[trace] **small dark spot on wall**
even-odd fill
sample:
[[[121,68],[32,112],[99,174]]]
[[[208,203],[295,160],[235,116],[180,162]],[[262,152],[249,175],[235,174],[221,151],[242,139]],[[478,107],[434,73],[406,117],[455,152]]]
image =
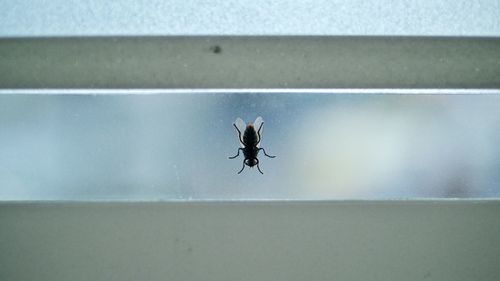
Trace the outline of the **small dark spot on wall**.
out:
[[[210,51],[211,51],[215,54],[220,54],[222,52],[222,48],[218,45],[214,45],[210,47]]]

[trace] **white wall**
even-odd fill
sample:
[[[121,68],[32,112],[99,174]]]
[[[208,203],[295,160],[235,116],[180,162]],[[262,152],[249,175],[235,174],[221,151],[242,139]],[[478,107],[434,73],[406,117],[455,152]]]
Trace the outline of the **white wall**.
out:
[[[247,1],[225,0],[210,1],[142,0],[101,1],[59,0],[46,1],[18,0],[2,0],[0,6],[0,36],[74,36],[103,35],[395,35],[418,36],[500,36],[499,0],[442,0],[438,1],[428,0],[423,1],[359,0],[274,1],[264,0]]]

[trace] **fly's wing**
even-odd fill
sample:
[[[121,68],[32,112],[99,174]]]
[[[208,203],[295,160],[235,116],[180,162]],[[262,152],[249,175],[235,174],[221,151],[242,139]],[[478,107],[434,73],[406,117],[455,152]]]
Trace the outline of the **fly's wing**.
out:
[[[240,132],[241,134],[241,138],[243,138],[243,134],[244,134],[246,128],[246,124],[245,123],[241,118],[237,118],[234,123],[233,123]],[[242,143],[242,139],[238,138],[240,137],[238,133],[239,132],[235,132],[237,133],[238,140],[240,143],[241,147],[244,147],[244,144]]]
[[[253,125],[257,133],[259,134],[259,128],[260,130],[260,138],[261,138],[262,138],[263,132],[263,126],[264,122],[263,118],[259,116],[260,117],[257,117]],[[258,144],[257,143],[257,147],[260,147],[260,144],[261,140],[262,139],[260,139]]]

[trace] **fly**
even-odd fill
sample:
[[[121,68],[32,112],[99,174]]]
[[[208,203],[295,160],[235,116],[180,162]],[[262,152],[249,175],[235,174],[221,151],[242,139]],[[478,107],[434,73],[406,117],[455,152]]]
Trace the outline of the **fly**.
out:
[[[238,150],[236,155],[232,157],[229,157],[229,159],[234,159],[239,156],[241,150],[244,156],[243,165],[242,169],[237,173],[239,174],[243,171],[246,165],[250,167],[256,166],[260,173],[263,174],[259,166],[259,161],[257,157],[261,149],[266,157],[273,158],[277,157],[275,156],[268,155],[264,149],[260,147],[263,126],[264,124],[262,117],[258,117],[253,124],[251,123],[246,124],[241,118],[237,118],[233,125],[238,133],[238,138],[241,146]]]

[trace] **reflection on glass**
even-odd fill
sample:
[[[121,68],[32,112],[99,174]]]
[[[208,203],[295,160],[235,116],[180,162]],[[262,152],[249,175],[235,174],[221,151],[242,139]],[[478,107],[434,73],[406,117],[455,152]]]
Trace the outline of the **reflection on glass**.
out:
[[[500,197],[500,95],[372,95],[350,94],[228,94],[90,95],[0,95],[0,200],[107,200],[112,199],[135,200],[208,199],[385,199],[408,198],[485,198]],[[240,146],[232,123],[238,117],[247,120],[253,120],[261,115],[266,123],[261,145],[278,157],[270,159],[259,154],[260,166],[266,174],[262,175],[255,169],[247,168],[238,175],[243,159],[229,160]]]

